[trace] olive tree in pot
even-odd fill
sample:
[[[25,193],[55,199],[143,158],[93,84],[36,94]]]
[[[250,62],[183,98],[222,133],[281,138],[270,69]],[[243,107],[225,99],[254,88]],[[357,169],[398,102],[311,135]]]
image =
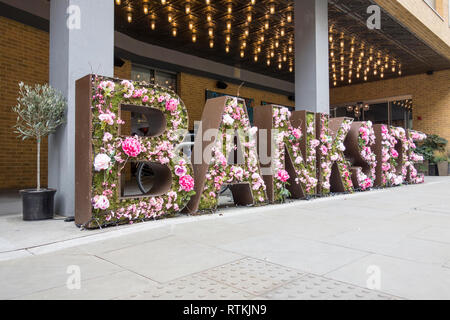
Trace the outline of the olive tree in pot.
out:
[[[49,84],[31,86],[25,85],[21,82],[19,85],[19,91],[18,104],[12,109],[17,115],[17,122],[14,127],[15,131],[22,140],[33,139],[37,140],[37,188],[33,189],[21,190],[23,209],[23,219],[27,221],[52,219],[54,215],[54,196],[57,191],[53,189],[41,188],[40,177],[40,155],[42,139],[55,131],[65,120],[65,112],[67,104],[63,95],[58,91],[48,85]]]

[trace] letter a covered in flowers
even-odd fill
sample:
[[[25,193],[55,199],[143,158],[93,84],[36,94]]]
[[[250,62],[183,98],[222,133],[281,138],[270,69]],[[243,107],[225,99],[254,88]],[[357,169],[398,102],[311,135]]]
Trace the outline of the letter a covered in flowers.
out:
[[[311,156],[309,165],[304,159],[303,154],[310,155],[306,150],[307,137],[303,135],[301,124],[306,123],[305,112],[297,115],[299,127],[294,127],[291,123],[290,119],[292,115],[288,108],[274,105],[266,105],[255,108],[254,112],[255,124],[259,129],[260,134],[259,151],[264,180],[266,184],[268,192],[267,192],[270,202],[284,202],[287,197],[296,198],[304,198],[315,193],[317,183],[315,165],[316,158],[315,153]],[[312,114],[312,131],[308,129],[308,134],[312,135],[311,147],[314,152],[319,142],[315,139],[314,130],[314,114]],[[267,163],[263,163],[266,156],[268,160]],[[268,154],[263,154],[266,150]]]
[[[266,187],[261,175],[257,152],[256,139],[257,128],[251,128],[244,100],[226,96],[208,100],[203,111],[201,126],[195,140],[193,159],[196,185],[195,186],[196,195],[192,198],[187,208],[191,212],[215,210],[218,204],[218,199],[222,185],[229,185],[236,205],[259,205],[267,203]],[[237,155],[241,163],[230,162],[230,155]],[[209,135],[213,140],[212,145],[203,138]]]
[[[319,185],[321,193],[325,195],[331,192],[353,192],[353,186],[350,169],[350,163],[345,159],[344,152],[345,150],[344,141],[347,135],[350,130],[353,119],[347,118],[335,118],[330,120],[327,114],[316,114],[318,133],[320,143],[318,155],[319,163]]]
[[[178,146],[184,139],[188,125],[187,111],[182,101],[173,91],[157,86],[141,83],[95,76],[88,76],[77,81],[76,122],[76,211],[75,215],[76,223],[91,228],[112,224],[131,223],[160,217],[164,215],[178,212],[185,207],[194,192],[193,168],[189,160],[181,153],[176,151]],[[123,186],[120,177],[127,162],[143,162],[154,165],[154,190],[140,195],[126,196],[122,193]],[[131,123],[125,123],[119,116],[126,111],[140,113],[154,122],[147,125],[147,134],[128,136],[121,135],[121,128],[127,125],[131,127]]]

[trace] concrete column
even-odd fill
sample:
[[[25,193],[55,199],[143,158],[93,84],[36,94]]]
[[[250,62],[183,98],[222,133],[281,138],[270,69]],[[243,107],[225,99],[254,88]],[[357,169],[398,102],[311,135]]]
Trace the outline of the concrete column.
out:
[[[108,76],[113,76],[114,68],[114,0],[57,0],[51,1],[50,10],[50,84],[63,92],[68,102],[67,123],[59,129],[56,133],[49,137],[48,158],[48,173],[49,187],[57,189],[55,210],[57,214],[68,216],[74,216],[75,173],[75,81],[88,74],[93,73]]]
[[[295,1],[295,61],[296,65],[295,76],[295,98],[296,110],[306,110],[316,112],[329,113],[329,61],[328,30],[328,0],[303,0],[301,1]]]

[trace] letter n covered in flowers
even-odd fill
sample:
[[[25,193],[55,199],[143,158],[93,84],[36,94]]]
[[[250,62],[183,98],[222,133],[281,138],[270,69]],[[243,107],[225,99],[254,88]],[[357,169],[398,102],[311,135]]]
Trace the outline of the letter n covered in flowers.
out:
[[[317,184],[315,163],[316,161],[316,156],[315,152],[318,142],[315,138],[315,127],[314,114],[311,114],[310,129],[307,122],[308,113],[300,111],[291,113],[288,108],[274,105],[266,105],[254,108],[254,114],[255,124],[259,130],[259,153],[264,180],[266,184],[268,197],[270,202],[282,202],[288,197],[299,199],[315,194]],[[293,126],[290,119],[295,120],[297,126]],[[311,149],[307,148],[308,142],[311,144]],[[308,158],[309,162],[305,161],[304,154]],[[307,140],[312,137],[311,141]]]
[[[176,148],[184,140],[188,125],[187,111],[182,101],[173,91],[157,86],[141,83],[89,75],[76,82],[76,185],[75,222],[88,228],[94,228],[110,224],[119,224],[158,218],[164,215],[176,213],[184,208],[194,193],[193,169],[189,159]],[[136,189],[137,176],[150,180],[148,188],[126,195],[125,189]],[[132,178],[132,163],[139,168],[142,163],[146,165],[146,171],[138,170]],[[127,177],[131,180],[131,188],[124,185]],[[124,122],[125,114],[132,115]],[[129,170],[124,169],[128,163]]]
[[[319,163],[319,190],[322,195],[326,195],[332,192],[353,192],[353,186],[350,169],[351,165],[346,159],[344,155],[345,148],[344,143],[346,136],[350,130],[353,119],[347,118],[335,118],[330,120],[328,115],[324,114],[316,114],[317,134],[320,144],[317,158]]]
[[[236,205],[259,205],[267,203],[266,187],[262,178],[258,158],[256,142],[257,128],[251,128],[244,100],[226,96],[207,100],[203,113],[200,127],[195,139],[193,158],[195,177],[195,188],[196,194],[191,200],[187,208],[190,213],[195,213],[199,211],[208,211],[217,209],[219,195],[223,185],[229,185]],[[230,155],[237,156],[237,161],[230,161]]]

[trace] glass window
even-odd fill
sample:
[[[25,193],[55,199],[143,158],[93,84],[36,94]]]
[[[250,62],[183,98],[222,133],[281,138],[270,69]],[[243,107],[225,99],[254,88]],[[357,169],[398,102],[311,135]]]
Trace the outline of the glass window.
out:
[[[137,81],[144,81],[152,84],[156,84],[170,89],[177,92],[177,75],[174,73],[166,72],[158,70],[155,70],[148,68],[133,65],[132,70],[132,80]]]
[[[158,71],[155,71],[155,77],[154,83],[163,87],[169,88],[170,89],[174,91],[176,91],[177,85],[177,78],[175,74],[165,72],[156,70]]]
[[[144,68],[132,66],[132,80],[137,81],[144,81],[150,83],[152,83],[151,79],[152,77],[152,70]]]

